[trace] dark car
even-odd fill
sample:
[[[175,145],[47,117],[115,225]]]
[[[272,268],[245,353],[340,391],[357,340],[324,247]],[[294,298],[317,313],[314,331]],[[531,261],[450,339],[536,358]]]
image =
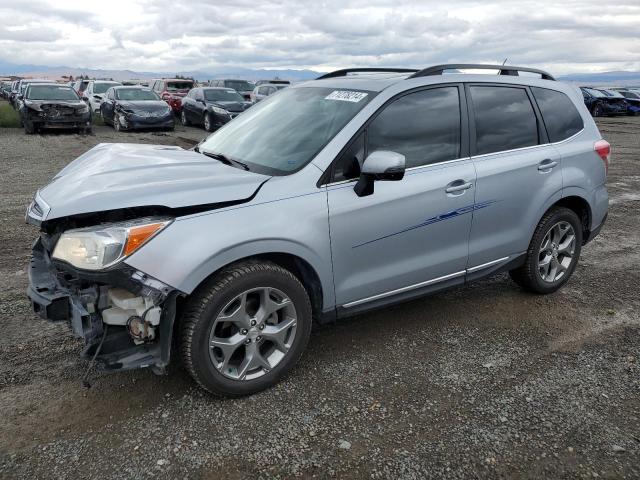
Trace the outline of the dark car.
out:
[[[14,80],[11,84],[9,92],[8,100],[12,107],[16,109],[16,105],[15,103],[19,88],[19,80]]]
[[[182,99],[195,85],[195,81],[188,79],[170,79],[165,78],[153,80],[152,88],[171,108],[174,113],[179,114],[182,108]]]
[[[636,93],[625,90],[621,90],[603,89],[602,91],[610,98],[624,99],[627,104],[627,115],[636,115],[640,114],[640,96]]]
[[[231,79],[220,79],[216,80],[209,81],[209,87],[216,87],[233,89],[241,95],[242,95],[244,99],[248,101],[250,100],[250,96],[255,86],[253,83],[245,80]]]
[[[3,81],[1,85],[0,86],[0,96],[3,98],[8,100],[10,94],[12,81]]]
[[[105,123],[110,124],[118,131],[137,129],[148,129],[155,128],[172,130],[174,126],[174,118],[171,108],[153,91],[146,87],[117,86],[109,88],[100,107],[101,114]]]
[[[251,102],[246,102],[242,96],[233,89],[229,88],[207,87],[199,87],[191,90],[183,100],[182,105],[181,120],[183,125],[195,124],[204,126],[205,130],[212,131],[218,128],[251,106]]]
[[[255,87],[265,84],[279,85],[283,85],[290,86],[291,82],[288,80],[272,79],[274,80],[259,80],[255,82]]]
[[[588,87],[580,87],[583,97],[584,102],[594,118],[607,115],[614,115],[627,114],[627,103],[623,100],[611,98],[599,89]]]
[[[53,83],[46,84],[38,83],[33,83],[26,86],[24,94],[20,96],[20,107],[19,112],[21,121],[27,134],[32,134],[43,128],[62,128],[75,129],[89,133],[91,129],[91,114],[89,108],[71,87]]]

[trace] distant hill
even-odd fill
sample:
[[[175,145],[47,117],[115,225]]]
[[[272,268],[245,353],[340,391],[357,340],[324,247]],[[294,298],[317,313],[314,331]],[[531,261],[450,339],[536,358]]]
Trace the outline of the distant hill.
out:
[[[616,85],[627,86],[636,85],[640,86],[640,72],[626,71],[613,71],[611,72],[577,74],[567,75],[558,77],[559,80],[569,82],[596,85]]]
[[[280,78],[295,81],[309,80],[317,77],[322,73],[309,70],[297,70],[289,69],[285,70],[233,68],[219,68],[208,71],[155,72],[150,72],[126,70],[95,69],[65,66],[24,65],[14,64],[0,60],[0,75],[15,75],[35,77],[54,78],[71,75],[75,77],[81,75],[98,78],[112,78],[116,80],[148,80],[154,78],[173,76],[177,74],[201,80],[234,77],[251,80]]]
[[[14,75],[51,78],[59,78],[65,75],[86,75],[97,78],[112,78],[116,80],[147,80],[160,77],[170,77],[177,74],[201,80],[207,80],[217,78],[239,78],[253,80],[278,78],[293,81],[303,81],[315,78],[323,73],[318,71],[289,69],[285,70],[234,68],[215,68],[207,70],[172,72],[150,72],[126,70],[95,69],[64,66],[24,65],[7,62],[0,59],[0,75]],[[575,83],[597,85],[640,85],[640,72],[626,71],[613,71],[611,72],[573,74],[556,77],[560,80]]]

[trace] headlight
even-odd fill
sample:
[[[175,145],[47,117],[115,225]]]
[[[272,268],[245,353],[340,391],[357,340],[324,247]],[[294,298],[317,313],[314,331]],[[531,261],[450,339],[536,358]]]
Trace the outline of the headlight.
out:
[[[77,109],[77,113],[81,113],[80,114],[84,113],[88,113],[89,111],[89,107],[87,105],[83,105]]]
[[[216,106],[212,106],[212,109],[214,113],[222,115],[228,115],[229,112],[226,110],[222,108]]]
[[[138,220],[86,228],[69,230],[61,235],[56,245],[52,256],[56,259],[68,262],[75,267],[88,270],[100,270],[112,265],[133,253],[163,229],[171,223],[171,219],[146,218]]]

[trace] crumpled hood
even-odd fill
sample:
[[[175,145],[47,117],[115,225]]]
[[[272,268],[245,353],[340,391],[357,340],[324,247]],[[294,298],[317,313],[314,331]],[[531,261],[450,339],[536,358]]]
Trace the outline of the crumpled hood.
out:
[[[50,208],[45,220],[73,215],[125,208],[148,206],[162,206],[174,208],[211,204],[249,199],[269,177],[235,168],[193,151],[171,146],[130,144],[99,144],[68,165],[55,176],[51,182],[39,191],[39,196]]]
[[[150,112],[165,111],[170,112],[169,108],[166,102],[161,100],[139,100],[135,101],[123,100],[118,100],[118,105],[125,109],[134,111],[143,112]]]

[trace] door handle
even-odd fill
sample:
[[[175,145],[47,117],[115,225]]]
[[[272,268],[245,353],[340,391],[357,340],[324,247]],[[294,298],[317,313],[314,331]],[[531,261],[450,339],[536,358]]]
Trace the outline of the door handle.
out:
[[[450,183],[444,191],[448,194],[462,192],[471,188],[474,185],[470,182],[466,182],[463,180],[457,180]]]
[[[541,171],[546,172],[544,171],[549,171],[553,168],[558,165],[558,162],[550,159],[546,159],[541,162],[540,162],[538,166],[538,170]]]

